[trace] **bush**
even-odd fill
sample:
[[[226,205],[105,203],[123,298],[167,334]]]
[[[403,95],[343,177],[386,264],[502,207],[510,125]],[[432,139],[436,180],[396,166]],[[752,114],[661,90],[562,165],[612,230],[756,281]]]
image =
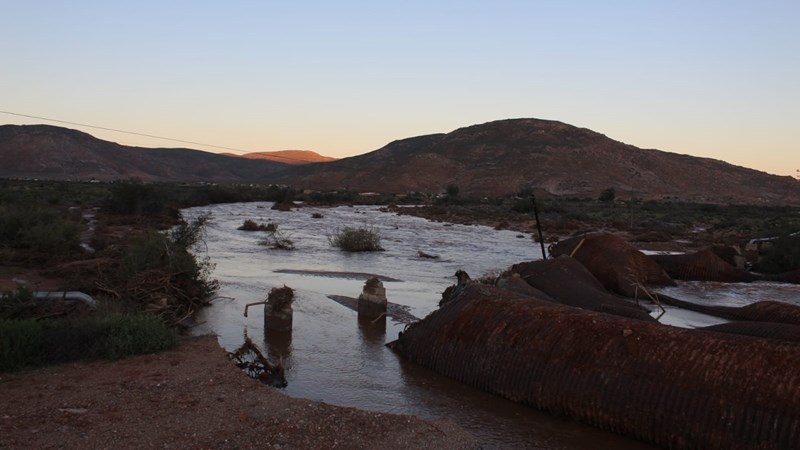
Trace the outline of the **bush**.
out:
[[[270,232],[268,236],[259,243],[260,245],[264,245],[269,247],[273,249],[288,250],[294,250],[295,248],[293,242],[285,233],[275,230]]]
[[[237,230],[248,231],[259,231],[260,227],[256,222],[250,219],[248,219],[244,221],[244,222],[241,226],[237,228]]]
[[[105,209],[113,213],[119,214],[136,215],[153,215],[162,213],[166,211],[168,206],[165,193],[159,191],[155,185],[146,185],[139,182],[132,181],[116,183],[110,188],[110,198],[106,201]]]
[[[599,197],[598,198],[599,201],[604,202],[613,202],[616,196],[615,188],[614,190],[613,186],[602,191]]]
[[[241,226],[236,229],[246,231],[263,231],[272,232],[276,231],[277,227],[274,223],[264,224],[259,224],[254,221],[250,219],[246,219]]]
[[[758,264],[756,268],[758,271],[766,273],[780,273],[800,269],[800,235],[782,237],[771,242],[763,258]]]
[[[12,319],[23,315],[33,300],[32,292],[24,286],[20,286],[16,291],[7,291],[0,293],[0,318],[5,319]]]
[[[381,251],[385,250],[380,245],[380,236],[378,232],[371,228],[358,228],[346,227],[329,237],[330,244],[348,252]]]
[[[511,209],[516,212],[525,214],[533,212],[533,204],[530,198],[520,198],[515,201]]]
[[[79,231],[78,224],[60,213],[56,208],[40,208],[22,204],[23,205],[9,205],[0,207],[0,246],[51,254],[65,255],[79,248]]]
[[[118,273],[111,281],[115,291],[121,299],[129,301],[159,315],[168,324],[177,324],[211,301],[210,296],[218,289],[218,282],[210,278],[213,267],[208,258],[198,260],[191,251],[202,241],[204,228],[209,216],[202,216],[190,222],[178,225],[168,233],[163,233],[153,230],[147,231],[132,241]]]
[[[117,313],[104,316],[97,316],[74,321],[49,321],[0,319],[0,371],[11,371],[29,367],[60,363],[82,359],[117,359],[139,354],[151,353],[175,347],[179,341],[176,332],[169,328],[155,317],[144,313],[126,314]]]

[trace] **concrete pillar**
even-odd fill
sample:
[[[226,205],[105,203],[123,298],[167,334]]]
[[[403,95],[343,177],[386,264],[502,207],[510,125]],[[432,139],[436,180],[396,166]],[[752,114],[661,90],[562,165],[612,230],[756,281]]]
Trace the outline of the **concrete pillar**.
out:
[[[294,293],[291,288],[285,286],[281,288],[272,288],[265,304],[265,330],[270,330],[287,332],[292,330],[293,314],[292,302]]]
[[[366,281],[364,288],[358,300],[358,314],[360,319],[375,320],[383,316],[384,320],[387,310],[387,300],[385,290],[381,281],[377,277],[372,277]]]

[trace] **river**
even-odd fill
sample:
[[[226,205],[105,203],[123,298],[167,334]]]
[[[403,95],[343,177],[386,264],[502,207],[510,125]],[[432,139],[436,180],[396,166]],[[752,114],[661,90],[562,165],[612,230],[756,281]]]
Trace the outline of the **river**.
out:
[[[646,444],[548,415],[468,387],[404,360],[384,345],[395,338],[405,325],[389,320],[385,327],[359,323],[356,312],[328,298],[332,294],[357,298],[367,278],[346,273],[370,273],[398,280],[384,282],[388,301],[407,306],[410,313],[421,318],[435,309],[444,289],[455,282],[454,273],[461,268],[474,277],[497,274],[516,263],[541,258],[540,247],[526,234],[480,226],[456,225],[381,212],[374,206],[324,208],[304,207],[285,212],[271,210],[271,202],[257,202],[206,206],[182,210],[187,219],[210,213],[204,245],[198,249],[198,256],[210,258],[215,267],[212,276],[220,281],[219,299],[199,314],[196,334],[214,333],[225,350],[232,351],[240,346],[247,335],[274,359],[281,359],[286,369],[286,395],[376,411],[452,420],[474,434],[486,448],[578,449],[593,448],[637,449],[652,448]],[[244,304],[264,300],[271,288],[287,285],[295,290],[293,331],[290,335],[265,333],[263,308],[257,307],[244,317]],[[381,234],[383,252],[347,253],[333,247],[328,238],[344,227],[367,227]],[[246,220],[276,224],[283,236],[294,241],[295,250],[276,250],[259,244],[267,234],[236,230]],[[685,316],[670,309],[663,322],[691,326],[715,323],[715,319],[691,313]],[[420,251],[437,258],[420,257]],[[734,292],[732,303],[740,301]]]

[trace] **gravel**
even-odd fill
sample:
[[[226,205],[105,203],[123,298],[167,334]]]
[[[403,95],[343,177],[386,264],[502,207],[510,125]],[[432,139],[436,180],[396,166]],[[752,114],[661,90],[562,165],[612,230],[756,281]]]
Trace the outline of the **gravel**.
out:
[[[413,416],[378,413],[289,397],[276,390],[246,376],[231,363],[214,337],[186,338],[176,350],[150,355],[144,355],[113,362],[83,362],[41,369],[20,374],[0,374],[0,449],[33,448],[169,448],[236,449],[240,448],[281,449],[398,449],[417,448],[462,449],[478,448],[477,440],[452,422],[441,420],[426,420]]]

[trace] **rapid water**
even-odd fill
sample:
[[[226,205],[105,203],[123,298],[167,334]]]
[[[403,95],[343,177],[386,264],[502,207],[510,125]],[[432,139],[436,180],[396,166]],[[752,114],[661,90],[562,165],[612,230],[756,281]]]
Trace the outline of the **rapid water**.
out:
[[[231,352],[241,345],[246,334],[270,356],[283,361],[288,382],[287,395],[383,412],[453,420],[476,436],[486,448],[530,448],[563,449],[605,448],[626,449],[651,448],[647,445],[569,421],[564,421],[474,389],[403,360],[384,345],[395,338],[405,325],[388,320],[385,328],[359,323],[356,312],[328,298],[332,295],[358,297],[366,280],[365,276],[346,276],[341,273],[369,273],[399,280],[383,282],[389,302],[408,306],[410,312],[420,318],[435,310],[444,288],[454,283],[456,270],[466,270],[473,278],[497,274],[516,263],[541,258],[540,247],[533,242],[530,235],[478,226],[453,225],[381,212],[374,206],[323,208],[304,207],[287,212],[269,210],[271,202],[212,205],[183,210],[186,219],[210,213],[204,248],[199,249],[199,256],[207,256],[215,266],[213,277],[221,281],[220,298],[199,314],[196,334],[214,333],[223,347]],[[295,289],[294,324],[291,335],[264,331],[263,306],[252,307],[247,318],[243,317],[244,304],[264,300],[271,288],[285,285]],[[345,227],[372,227],[382,238],[383,252],[349,254],[331,246],[328,237]],[[236,230],[246,220],[276,224],[280,232],[295,243],[296,250],[275,250],[259,244],[267,233]],[[687,326],[717,323],[706,316],[667,311],[667,322]],[[439,257],[434,259],[419,257],[420,251]],[[731,294],[733,304],[741,300],[736,294]],[[314,213],[322,214],[322,218],[311,218]]]

